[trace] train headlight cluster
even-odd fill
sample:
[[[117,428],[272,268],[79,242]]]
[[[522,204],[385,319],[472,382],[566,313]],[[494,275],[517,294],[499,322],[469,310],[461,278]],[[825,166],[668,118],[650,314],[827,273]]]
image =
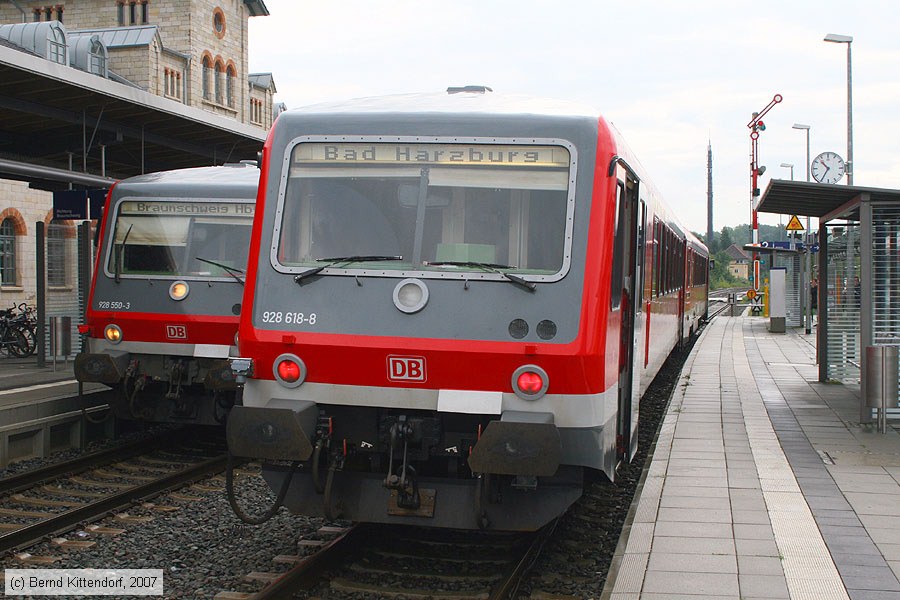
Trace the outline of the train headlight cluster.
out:
[[[546,392],[549,386],[549,378],[546,372],[542,368],[535,365],[524,365],[515,370],[512,376],[512,387],[518,397],[528,400],[536,400],[542,397]]]
[[[169,292],[170,298],[176,301],[184,300],[189,293],[190,289],[188,283],[184,281],[175,281],[170,285]]]
[[[294,388],[299,386],[304,382],[307,372],[305,364],[300,358],[292,354],[282,354],[275,359],[273,367],[273,372],[276,380],[282,385],[289,388]]]
[[[411,314],[420,311],[427,304],[429,297],[429,292],[424,282],[417,279],[410,279],[401,280],[395,288],[393,292],[393,300],[396,308],[404,313]]]
[[[114,344],[118,343],[122,340],[123,336],[122,330],[119,326],[112,324],[105,326],[104,333],[104,337],[110,342]]]

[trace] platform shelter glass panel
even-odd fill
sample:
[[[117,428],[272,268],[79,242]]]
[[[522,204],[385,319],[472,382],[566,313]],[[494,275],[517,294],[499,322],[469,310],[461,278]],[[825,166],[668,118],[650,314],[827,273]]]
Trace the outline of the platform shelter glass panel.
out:
[[[860,272],[860,223],[850,221],[843,223],[827,225],[828,244],[827,269],[828,276],[827,287],[828,319],[827,338],[828,380],[859,383],[860,379],[860,309],[861,295]]]
[[[886,345],[900,345],[900,206],[874,204],[872,210],[872,270],[872,343],[877,346]]]

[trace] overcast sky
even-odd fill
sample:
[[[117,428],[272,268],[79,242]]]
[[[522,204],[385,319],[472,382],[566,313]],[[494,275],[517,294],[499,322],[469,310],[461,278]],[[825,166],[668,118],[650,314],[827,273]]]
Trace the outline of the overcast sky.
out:
[[[791,129],[796,122],[811,125],[811,157],[829,149],[847,159],[847,45],[823,42],[827,32],[852,36],[854,185],[900,189],[900,6],[895,1],[844,0],[731,2],[727,1],[552,0],[264,0],[272,16],[250,18],[250,71],[273,73],[279,101],[292,108],[323,101],[399,93],[443,91],[448,85],[485,84],[498,91],[579,101],[594,106],[621,131],[670,205],[676,206],[683,222],[694,231],[706,233],[707,143],[713,148],[714,229],[750,222],[749,128],[751,113],[763,109],[777,92],[785,98],[764,119],[767,129],[760,136],[760,163],[769,169],[760,182],[764,191],[770,177],[790,179],[790,170],[778,165],[793,162],[795,179],[806,179],[806,140],[804,132]],[[763,223],[778,224],[778,217],[760,215]]]

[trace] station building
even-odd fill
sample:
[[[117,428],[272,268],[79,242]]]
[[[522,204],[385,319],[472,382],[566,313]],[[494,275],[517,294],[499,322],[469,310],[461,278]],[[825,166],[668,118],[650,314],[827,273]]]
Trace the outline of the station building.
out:
[[[69,294],[75,287],[73,257],[76,222],[53,220],[53,190],[106,187],[115,180],[147,172],[255,158],[281,106],[273,102],[276,89],[272,73],[249,73],[248,19],[270,15],[262,0],[58,0],[52,3],[21,0],[0,0],[0,271],[0,310],[20,302],[34,303],[36,286],[36,222],[47,224],[47,293]]]

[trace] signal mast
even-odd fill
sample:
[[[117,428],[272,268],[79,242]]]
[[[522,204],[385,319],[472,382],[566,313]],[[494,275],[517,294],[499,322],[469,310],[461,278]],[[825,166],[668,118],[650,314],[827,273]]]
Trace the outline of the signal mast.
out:
[[[776,93],[772,100],[761,111],[752,113],[752,120],[746,125],[750,130],[750,144],[751,150],[750,154],[751,186],[751,221],[752,232],[751,245],[759,246],[758,220],[757,213],[760,191],[757,178],[765,172],[766,166],[758,166],[758,144],[759,132],[766,130],[762,119],[774,106],[782,101],[783,97]],[[760,266],[758,253],[754,251],[753,256],[753,290],[760,291]]]

